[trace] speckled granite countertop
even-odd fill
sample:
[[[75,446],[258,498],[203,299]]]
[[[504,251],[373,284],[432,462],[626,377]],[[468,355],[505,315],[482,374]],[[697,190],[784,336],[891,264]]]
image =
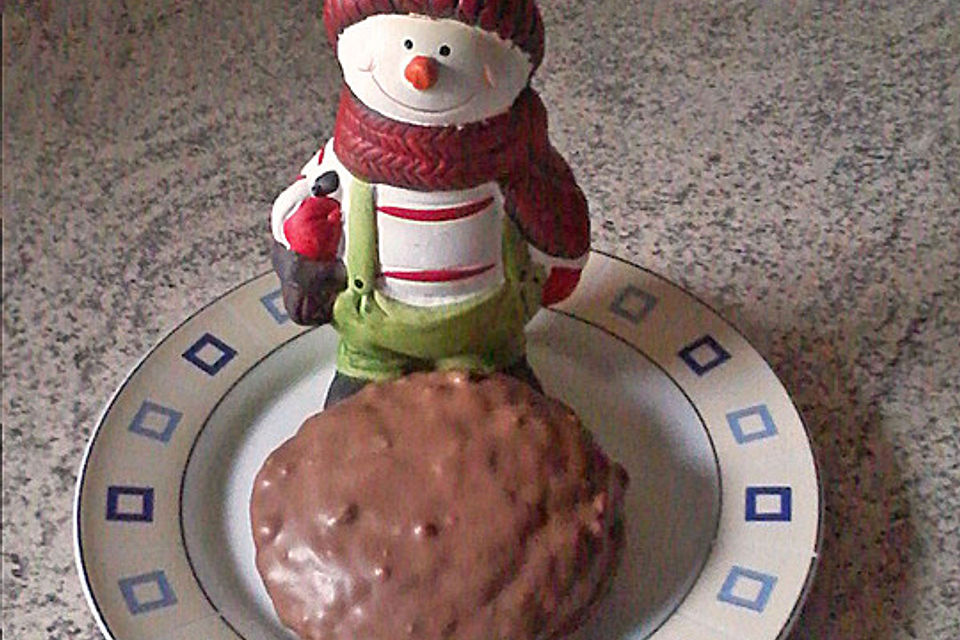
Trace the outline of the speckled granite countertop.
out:
[[[570,160],[592,204],[595,247],[632,259],[687,287],[735,323],[770,361],[802,409],[827,483],[825,535],[820,573],[792,638],[953,639],[960,637],[960,215],[960,4],[947,0],[874,3],[722,2],[541,0],[548,27],[548,56],[536,80],[550,109],[554,140]],[[266,220],[272,198],[330,131],[339,76],[322,36],[314,2],[53,2],[5,4],[3,24],[3,635],[12,639],[100,637],[80,592],[71,549],[71,497],[83,448],[103,404],[141,354],[198,306],[267,268]]]

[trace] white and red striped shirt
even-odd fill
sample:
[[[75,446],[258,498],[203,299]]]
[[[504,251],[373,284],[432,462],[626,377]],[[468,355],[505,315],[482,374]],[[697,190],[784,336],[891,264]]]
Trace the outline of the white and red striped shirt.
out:
[[[417,305],[427,305],[454,302],[497,288],[503,281],[502,254],[503,208],[499,188],[495,183],[488,183],[472,189],[452,191],[421,192],[384,185],[375,186],[381,291],[390,297]]]
[[[502,237],[504,211],[502,194],[496,182],[489,182],[470,189],[424,192],[382,184],[373,185],[377,217],[377,236],[380,273],[376,288],[389,297],[415,306],[433,306],[453,303],[491,291],[503,284]],[[288,248],[282,225],[296,210],[302,200],[310,196],[310,187],[319,175],[332,170],[338,173],[340,188],[329,196],[341,202],[346,237],[349,186],[352,176],[335,156],[332,139],[303,168],[301,177],[278,197],[273,206],[272,225],[274,237]],[[568,260],[549,256],[530,246],[531,257],[549,269],[557,266],[580,269],[587,258]],[[337,256],[342,257],[346,245],[344,238]]]

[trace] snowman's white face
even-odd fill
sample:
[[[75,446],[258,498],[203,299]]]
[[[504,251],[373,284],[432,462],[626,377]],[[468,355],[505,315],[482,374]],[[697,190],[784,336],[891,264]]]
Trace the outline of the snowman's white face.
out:
[[[344,29],[338,40],[338,57],[347,85],[364,104],[388,118],[419,125],[436,126],[465,124],[486,119],[505,112],[526,85],[532,69],[528,54],[496,35],[451,19],[435,19],[418,15],[376,15]]]

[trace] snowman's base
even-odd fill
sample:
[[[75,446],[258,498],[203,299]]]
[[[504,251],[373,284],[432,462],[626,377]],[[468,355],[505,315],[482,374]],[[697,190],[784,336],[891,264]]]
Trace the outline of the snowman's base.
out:
[[[355,394],[368,385],[370,381],[349,376],[337,371],[328,388],[324,404],[326,410],[341,401]],[[539,392],[543,392],[542,386],[525,356],[520,361],[504,370],[503,373],[525,382]]]

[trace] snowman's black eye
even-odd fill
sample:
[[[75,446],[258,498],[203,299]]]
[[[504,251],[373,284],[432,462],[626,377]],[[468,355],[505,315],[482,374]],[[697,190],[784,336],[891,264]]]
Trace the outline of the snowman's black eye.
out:
[[[440,46],[439,50],[439,54],[444,57],[449,56],[451,52],[451,48],[447,45],[445,44]]]
[[[410,39],[406,39],[403,44],[406,49],[412,49],[414,45],[413,41]]]

